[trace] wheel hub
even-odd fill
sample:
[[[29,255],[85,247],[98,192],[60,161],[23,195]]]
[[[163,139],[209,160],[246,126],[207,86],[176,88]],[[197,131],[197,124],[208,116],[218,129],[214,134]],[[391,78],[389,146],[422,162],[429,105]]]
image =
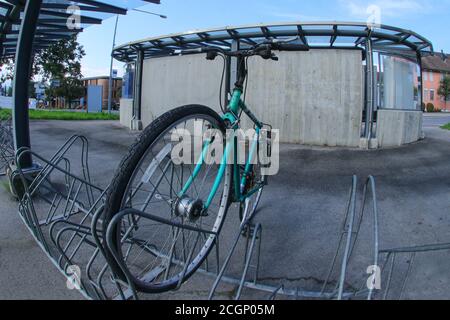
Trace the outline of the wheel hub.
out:
[[[194,221],[198,219],[203,216],[207,215],[204,209],[203,201],[199,199],[192,199],[186,196],[185,196],[175,201],[173,208],[173,212],[175,216],[188,218],[189,220]]]

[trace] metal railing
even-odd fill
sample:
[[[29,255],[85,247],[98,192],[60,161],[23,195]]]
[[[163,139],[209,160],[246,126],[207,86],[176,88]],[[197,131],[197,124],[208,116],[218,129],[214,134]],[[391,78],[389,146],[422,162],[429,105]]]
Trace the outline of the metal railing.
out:
[[[20,159],[28,154],[32,154],[35,159],[41,164],[35,171],[23,170],[19,166],[10,179],[14,190],[19,199],[19,213],[24,222],[38,243],[54,264],[85,297],[91,299],[113,299],[117,297],[124,297],[124,293],[128,288],[123,284],[118,282],[110,269],[109,264],[105,257],[101,229],[103,206],[107,189],[95,185],[92,181],[90,176],[88,158],[88,140],[82,136],[73,136],[48,160],[42,156],[28,149],[19,149],[16,155],[16,163],[20,163]],[[78,157],[80,161],[73,161]]]

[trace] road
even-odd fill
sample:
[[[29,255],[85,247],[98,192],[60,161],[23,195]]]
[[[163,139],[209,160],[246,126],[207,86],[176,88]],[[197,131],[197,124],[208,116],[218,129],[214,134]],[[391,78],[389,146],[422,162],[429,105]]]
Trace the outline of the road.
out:
[[[438,114],[424,114],[424,128],[440,127],[446,124],[450,123],[450,114],[442,113]]]

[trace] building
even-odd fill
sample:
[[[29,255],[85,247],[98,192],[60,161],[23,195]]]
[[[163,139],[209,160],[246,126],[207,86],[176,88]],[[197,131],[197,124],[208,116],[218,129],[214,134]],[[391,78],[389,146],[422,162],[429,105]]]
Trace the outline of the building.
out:
[[[108,106],[109,84],[109,76],[100,76],[96,77],[82,78],[83,86],[87,87],[90,86],[102,86],[102,108],[107,110]],[[120,101],[122,90],[122,78],[118,77],[114,77],[112,87],[112,107],[115,108],[120,105]],[[88,101],[87,96],[87,89],[86,91],[86,95],[84,99],[85,104]]]
[[[309,48],[309,52],[275,52],[280,61],[264,60],[259,57],[251,57],[248,61],[249,74],[246,89],[246,104],[260,120],[280,130],[280,142],[319,146],[363,148],[376,148],[393,147],[415,142],[423,138],[422,88],[420,79],[422,58],[431,54],[433,50],[431,42],[415,32],[385,25],[371,32],[366,23],[340,22],[318,22],[263,24],[200,30],[149,38],[124,44],[114,49],[114,58],[125,63],[135,63],[133,97],[124,97],[121,101],[121,123],[133,129],[141,129],[169,110],[188,104],[202,104],[218,112],[236,80],[238,62],[232,57],[225,66],[222,58],[211,61],[205,59],[205,54],[176,54],[181,50],[191,49],[200,46],[219,46],[224,50],[246,48],[271,39],[288,39]],[[249,128],[253,124],[244,116],[241,122],[243,128]],[[225,70],[224,81],[220,81]]]
[[[424,93],[423,101],[425,104],[432,103],[435,107],[437,109],[444,111],[450,112],[450,97],[447,97],[447,101],[444,100],[444,97],[439,96],[438,92],[440,87],[441,81],[445,76],[450,76],[450,58],[447,58],[441,54],[437,54],[433,56],[425,57],[422,62],[423,74],[423,81]]]

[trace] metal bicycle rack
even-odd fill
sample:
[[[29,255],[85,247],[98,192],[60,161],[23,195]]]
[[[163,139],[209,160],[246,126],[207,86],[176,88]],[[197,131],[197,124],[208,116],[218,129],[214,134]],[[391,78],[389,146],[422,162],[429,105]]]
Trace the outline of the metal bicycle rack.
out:
[[[374,259],[373,262],[376,266],[378,259],[378,214],[376,204],[376,198],[375,181],[373,177],[369,177],[364,187],[362,204],[359,214],[356,214],[357,202],[357,185],[358,179],[354,175],[345,217],[342,227],[342,231],[336,252],[334,256],[325,281],[320,291],[305,291],[300,288],[288,289],[285,284],[281,284],[277,287],[270,286],[262,284],[258,284],[258,277],[260,250],[260,244],[255,244],[259,240],[261,243],[262,228],[261,224],[255,225],[252,221],[254,217],[250,217],[242,224],[233,247],[228,256],[210,292],[209,299],[213,298],[218,285],[221,281],[239,284],[235,299],[239,299],[244,287],[251,289],[264,291],[270,293],[269,299],[276,299],[277,296],[283,296],[298,299],[339,299],[337,300],[366,297],[371,300],[373,291],[362,288],[354,292],[346,290],[345,283],[351,258],[359,237],[362,225],[364,221],[366,205],[368,201],[368,191],[370,187],[372,192],[373,214],[373,239],[374,243],[373,254]],[[243,235],[250,233],[252,231],[251,243],[247,238],[245,254],[245,262],[241,278],[239,280],[228,277],[224,277],[224,273],[233,254],[237,244]],[[250,266],[252,256],[257,249],[256,256],[255,274],[252,281],[246,281],[247,274]],[[337,268],[340,261],[340,270],[335,286],[332,280],[334,272]]]
[[[16,163],[20,163],[20,159],[27,154],[32,154],[34,158],[38,160],[41,166],[34,171],[24,170],[18,167],[11,179],[16,194],[19,198],[19,214],[35,239],[54,264],[68,278],[68,286],[78,289],[86,298],[95,299],[113,299],[122,295],[127,288],[123,284],[116,281],[104,256],[101,233],[99,229],[105,193],[108,189],[103,189],[93,184],[90,177],[88,161],[88,140],[81,136],[73,136],[48,160],[32,151],[24,148],[19,150],[16,155]],[[73,154],[81,155],[77,164],[69,159]]]
[[[409,280],[414,269],[415,263],[417,256],[429,253],[438,252],[436,253],[450,252],[450,243],[441,243],[443,244],[422,245],[424,246],[407,247],[383,250],[380,251],[380,255],[384,256],[382,266],[385,287],[380,294],[380,299],[386,300],[391,299],[397,299],[401,300],[404,299],[408,291],[408,286]],[[395,281],[397,284],[397,290],[393,289]],[[406,270],[402,270],[401,265],[403,264]]]
[[[214,281],[207,299],[213,299],[219,286],[223,283],[236,286],[233,299],[238,300],[243,296],[244,289],[256,290],[266,294],[264,299],[274,299],[278,296],[300,299],[345,299],[360,298],[373,299],[373,289],[366,289],[367,274],[362,275],[363,283],[360,289],[351,291],[346,289],[346,281],[354,253],[361,236],[362,225],[367,222],[365,211],[367,203],[371,200],[373,208],[372,213],[372,223],[370,227],[372,234],[369,238],[373,241],[372,253],[368,260],[373,265],[378,265],[378,215],[376,201],[375,179],[370,176],[364,187],[362,201],[360,210],[357,215],[357,176],[353,180],[346,213],[338,243],[338,246],[322,288],[316,291],[306,291],[299,288],[289,289],[284,283],[277,286],[264,284],[259,281],[259,276],[262,236],[263,226],[255,221],[257,216],[256,212],[251,216],[244,218],[236,232],[229,250],[222,263],[219,247],[220,234],[214,233],[215,249],[208,257],[202,266],[197,270],[198,274],[208,277]],[[131,216],[135,218],[161,222],[161,219],[137,210],[127,209],[117,214],[110,224],[107,230],[114,230],[124,218]],[[239,245],[244,246],[243,262],[239,277],[226,274],[232,259],[237,253]],[[169,264],[180,264],[186,268],[190,263],[190,258],[184,262],[172,257],[167,257]],[[111,251],[126,276],[128,271],[115,250],[110,246]],[[127,235],[121,239],[138,246],[143,242],[133,238],[129,230]],[[134,291],[133,295],[129,294],[128,297],[140,298],[140,294]],[[183,228],[183,226],[167,221],[174,228]],[[160,274],[164,273],[167,264],[161,264]],[[113,234],[108,231],[107,242],[111,241]],[[153,248],[152,255],[159,255],[157,248]],[[197,230],[199,236],[206,232],[202,230]],[[337,269],[337,280],[332,281]],[[142,277],[147,279],[151,275],[145,275]],[[151,274],[154,279],[159,275]],[[128,282],[131,283],[131,278],[127,276]],[[181,286],[180,282],[177,288]]]
[[[12,130],[12,119],[10,118],[0,122],[0,176],[6,175],[6,171],[8,167],[14,158],[14,148]]]
[[[76,288],[88,299],[108,300],[115,299],[148,299],[152,296],[138,292],[130,278],[126,281],[121,280],[113,272],[105,251],[112,253],[117,263],[120,259],[110,243],[112,236],[110,231],[116,228],[123,218],[132,217],[129,229],[121,227],[122,241],[142,248],[143,242],[133,236],[133,231],[141,219],[171,224],[171,222],[134,209],[127,209],[117,214],[109,224],[105,240],[103,236],[103,206],[108,188],[100,188],[92,182],[89,170],[87,138],[80,136],[73,136],[48,160],[25,147],[17,151],[14,163],[20,163],[20,158],[29,153],[41,164],[34,170],[21,170],[20,165],[10,178],[13,190],[19,199],[19,213],[32,235],[60,272],[67,277],[67,284]],[[315,291],[290,286],[286,283],[266,284],[260,278],[261,247],[263,242],[263,226],[258,221],[258,210],[250,216],[244,217],[232,238],[227,240],[229,248],[222,254],[219,244],[225,241],[219,234],[197,229],[198,237],[213,236],[215,246],[196,274],[209,278],[212,284],[207,299],[215,299],[219,287],[225,285],[234,286],[232,299],[246,298],[246,293],[252,291],[259,292],[264,299],[286,298],[291,299],[391,299],[397,296],[402,299],[407,291],[408,280],[411,276],[415,257],[421,253],[450,251],[450,244],[444,244],[384,250],[379,249],[379,220],[377,204],[375,179],[370,176],[361,188],[358,184],[358,179],[354,175],[340,234],[336,242],[337,247],[323,282]],[[367,286],[370,273],[365,273],[367,265],[380,266],[384,286],[381,291]],[[159,277],[170,264],[178,264],[185,272],[193,256],[189,255],[184,261],[172,256],[167,265],[161,265],[159,274],[145,275],[146,279]],[[406,259],[406,270],[399,270],[399,264]],[[157,246],[150,248],[152,255],[159,255]],[[194,228],[172,223],[171,228]],[[119,267],[127,274],[125,266],[119,263]],[[183,285],[180,280],[177,290]]]
[[[107,243],[112,236],[109,232],[104,240],[101,232],[103,205],[107,190],[94,185],[91,180],[88,161],[88,140],[81,136],[73,136],[48,160],[28,149],[22,148],[16,153],[16,164],[25,154],[30,154],[42,164],[35,171],[23,170],[18,167],[11,180],[19,199],[19,211],[22,219],[38,243],[59,270],[67,277],[69,285],[77,286],[86,298],[95,299],[139,299],[149,297],[138,292],[129,278],[124,282],[114,275],[104,251],[109,249],[118,261],[117,253]],[[214,234],[215,248],[207,258],[197,273],[208,277],[214,281],[207,298],[213,299],[219,286],[225,284],[236,286],[234,299],[240,299],[246,289],[254,290],[265,293],[265,299],[275,299],[280,296],[299,299],[332,299],[373,298],[373,291],[362,286],[360,290],[347,290],[346,281],[354,252],[361,234],[361,227],[365,221],[365,211],[370,188],[373,207],[373,264],[378,265],[378,218],[376,199],[375,180],[370,177],[364,187],[361,209],[357,215],[357,178],[353,177],[346,213],[336,251],[322,288],[316,291],[306,291],[299,288],[292,289],[283,284],[276,286],[264,284],[259,281],[259,274],[263,226],[256,222],[257,210],[252,216],[244,217],[226,255],[221,256],[219,248],[220,234]],[[121,219],[127,216],[140,219],[158,219],[150,215],[134,210],[126,210],[117,214],[108,227],[108,231],[114,229]],[[232,258],[237,255],[237,247],[244,245],[244,251],[242,268],[238,277],[227,274]],[[122,231],[123,239],[133,245],[142,246],[138,239],[133,239],[132,228]],[[191,259],[189,255],[186,263],[171,258],[170,263],[183,265],[185,270]],[[198,229],[198,236],[205,236],[205,232]],[[74,155],[78,155],[79,161],[75,164]],[[180,224],[172,227],[183,228]],[[182,286],[181,280],[177,288]],[[161,272],[165,271],[162,265]]]

